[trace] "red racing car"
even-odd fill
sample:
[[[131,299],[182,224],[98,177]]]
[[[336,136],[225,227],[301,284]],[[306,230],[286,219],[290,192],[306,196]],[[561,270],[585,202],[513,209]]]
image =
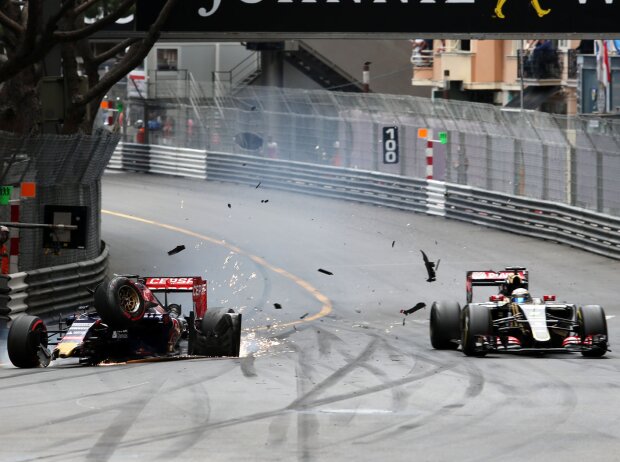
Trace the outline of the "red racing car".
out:
[[[239,357],[242,314],[230,310],[207,310],[207,282],[200,277],[154,277],[118,276],[99,285],[94,293],[94,304],[80,307],[76,312],[59,321],[58,329],[51,331],[40,317],[22,315],[14,320],[10,328],[7,343],[9,358],[15,366],[25,368],[48,366],[53,359],[76,357],[84,364],[97,364],[107,360],[126,360],[155,357],[189,355]],[[183,317],[181,305],[168,302],[168,293],[191,292],[193,306],[188,316]],[[163,303],[155,294],[163,295]]]

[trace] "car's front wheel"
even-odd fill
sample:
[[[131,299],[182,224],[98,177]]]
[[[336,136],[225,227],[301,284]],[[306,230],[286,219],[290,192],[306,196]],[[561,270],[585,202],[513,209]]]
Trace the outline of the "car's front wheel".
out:
[[[439,350],[446,349],[454,350],[458,348],[458,340],[461,336],[460,327],[460,322],[461,310],[458,302],[434,302],[431,308],[430,317],[430,339],[432,347]]]
[[[582,343],[589,339],[593,342],[591,349],[582,351],[582,355],[586,357],[600,357],[604,355],[608,349],[608,345],[607,341],[608,337],[606,318],[603,308],[598,305],[586,305],[578,309],[577,316],[580,332],[580,336]]]
[[[484,306],[473,306],[469,305],[464,308],[462,317],[461,342],[463,353],[468,356],[473,356],[482,357],[486,355],[487,351],[484,347],[483,343],[485,337],[490,336],[492,332],[492,322],[490,310]]]
[[[13,321],[8,335],[7,344],[7,348],[10,361],[17,367],[23,368],[46,367],[50,362],[51,355],[47,349],[48,343],[48,336],[47,329],[44,322],[38,317],[26,315],[22,315]]]

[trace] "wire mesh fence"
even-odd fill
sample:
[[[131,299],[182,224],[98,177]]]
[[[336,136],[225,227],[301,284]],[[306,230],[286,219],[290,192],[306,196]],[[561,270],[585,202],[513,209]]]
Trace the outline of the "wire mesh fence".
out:
[[[203,99],[201,106],[183,104],[182,99],[161,101],[131,101],[148,132],[148,143],[197,148],[226,153],[245,154],[392,173],[417,178],[426,177],[426,139],[418,138],[418,129],[423,128],[447,133],[448,144],[433,143],[434,178],[496,191],[565,203],[620,216],[620,120],[608,118],[575,117],[528,111],[507,111],[493,105],[398,95],[307,90],[246,86],[216,100]],[[391,126],[398,126],[400,160],[395,164],[385,164],[383,158],[382,129]],[[123,133],[125,141],[142,142],[135,118],[126,121]]]
[[[0,205],[0,222],[18,221],[22,223],[45,223],[44,205],[79,206],[88,207],[85,249],[63,249],[59,252],[43,248],[43,229],[20,229],[18,254],[19,258],[18,270],[23,271],[89,260],[99,256],[101,249],[100,222],[101,196],[101,176],[121,136],[104,130],[91,135],[41,135],[33,137],[25,137],[0,131],[0,186],[14,186],[14,193],[9,204],[18,206],[18,217],[9,205]],[[36,186],[36,197],[19,199],[19,188],[22,182],[34,182]],[[13,241],[9,245],[18,245]]]

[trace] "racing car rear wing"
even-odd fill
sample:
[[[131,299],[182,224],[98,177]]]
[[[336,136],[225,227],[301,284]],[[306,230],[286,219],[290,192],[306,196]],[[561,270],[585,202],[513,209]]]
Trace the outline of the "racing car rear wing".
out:
[[[508,267],[502,271],[467,271],[466,287],[467,303],[472,303],[473,289],[474,286],[500,286],[505,283],[507,278],[511,275],[518,275],[521,281],[520,286],[527,289],[529,285],[528,270],[522,267]]]
[[[207,282],[199,276],[197,277],[147,277],[141,278],[148,289],[154,292],[192,292],[192,298],[197,319],[203,318],[207,308]]]

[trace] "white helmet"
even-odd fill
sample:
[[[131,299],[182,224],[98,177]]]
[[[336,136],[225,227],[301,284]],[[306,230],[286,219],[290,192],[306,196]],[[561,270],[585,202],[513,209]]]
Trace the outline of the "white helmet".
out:
[[[512,292],[511,297],[512,302],[517,303],[525,303],[531,300],[531,297],[527,289],[523,288],[517,288]]]

